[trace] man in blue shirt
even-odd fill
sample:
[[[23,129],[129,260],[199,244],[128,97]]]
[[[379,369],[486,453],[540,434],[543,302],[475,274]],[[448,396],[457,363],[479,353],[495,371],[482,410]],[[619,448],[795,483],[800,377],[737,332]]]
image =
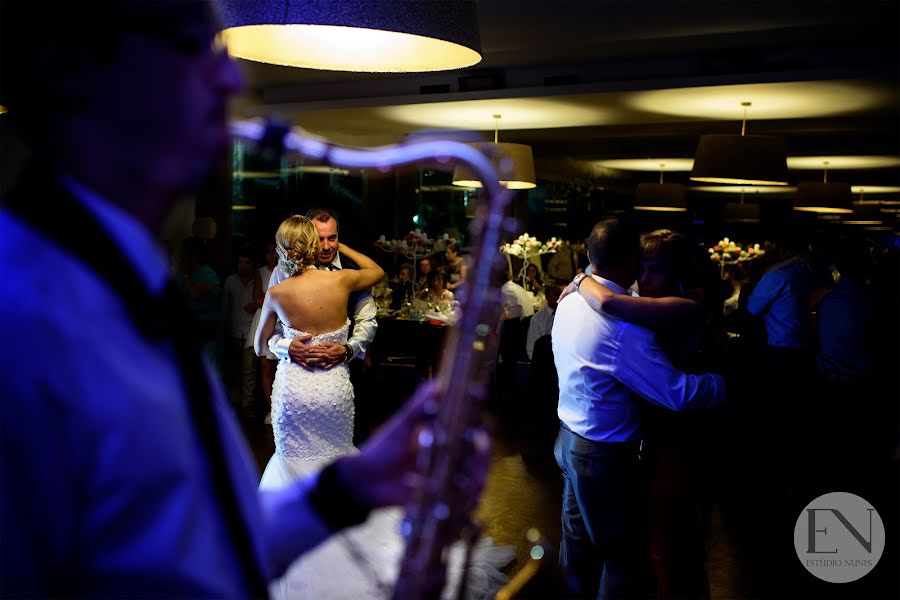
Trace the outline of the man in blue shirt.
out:
[[[646,549],[641,531],[647,518],[640,508],[645,502],[641,484],[639,453],[642,438],[641,399],[672,410],[715,406],[725,399],[725,383],[717,374],[690,375],[674,369],[649,330],[595,311],[580,294],[570,294],[559,302],[552,331],[553,354],[559,378],[558,414],[561,425],[554,452],[564,478],[562,517],[564,531],[559,559],[571,586],[581,594],[608,598],[641,597],[645,577]],[[636,277],[640,247],[638,237],[614,218],[596,224],[587,242],[592,271],[591,277],[617,294],[624,294]],[[605,585],[600,590],[601,572]]]
[[[193,0],[100,0],[47,6],[19,0],[0,4],[0,99],[32,151],[32,161],[0,209],[0,266],[4,279],[0,316],[5,342],[0,348],[0,596],[57,597],[245,598],[265,596],[267,582],[283,573],[293,560],[338,529],[364,520],[372,507],[407,502],[410,491],[406,478],[414,462],[409,442],[423,412],[427,390],[358,453],[333,463],[315,476],[274,492],[257,493],[258,474],[219,384],[187,334],[190,322],[155,237],[178,198],[198,190],[229,151],[227,101],[242,85],[236,66],[218,42],[216,21],[209,2]]]

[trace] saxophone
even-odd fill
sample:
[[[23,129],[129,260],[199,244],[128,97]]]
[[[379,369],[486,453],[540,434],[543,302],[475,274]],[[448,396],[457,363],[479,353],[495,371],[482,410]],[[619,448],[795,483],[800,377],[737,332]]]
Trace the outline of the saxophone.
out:
[[[470,553],[477,531],[470,514],[476,492],[463,476],[474,438],[483,434],[482,410],[487,393],[490,374],[488,367],[496,357],[496,329],[499,322],[499,293],[496,274],[503,266],[499,251],[501,236],[517,227],[514,219],[504,219],[504,211],[514,193],[499,184],[499,177],[489,157],[469,145],[455,141],[428,139],[370,149],[342,147],[276,122],[239,121],[231,125],[232,137],[256,144],[261,153],[276,156],[288,154],[342,168],[389,168],[434,161],[442,165],[468,167],[483,184],[483,199],[476,208],[470,228],[474,260],[468,271],[466,289],[457,323],[449,332],[437,378],[443,399],[437,407],[432,426],[419,436],[415,494],[405,509],[403,528],[406,545],[393,595],[398,600],[421,600],[439,597],[446,580],[446,549],[466,533]],[[466,574],[462,574],[457,596],[464,596]]]

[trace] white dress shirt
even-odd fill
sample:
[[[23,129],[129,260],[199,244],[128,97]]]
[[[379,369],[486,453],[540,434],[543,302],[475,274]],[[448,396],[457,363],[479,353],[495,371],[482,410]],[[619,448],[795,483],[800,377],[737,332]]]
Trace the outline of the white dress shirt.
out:
[[[253,301],[253,291],[254,283],[252,278],[245,284],[237,273],[233,273],[226,278],[223,290],[223,312],[227,321],[227,332],[230,337],[243,340],[246,348],[246,342],[250,336],[254,314],[249,313],[243,308],[249,303]]]
[[[642,436],[639,402],[633,397],[633,393],[652,403],[674,410],[690,407],[706,407],[722,403],[725,395],[725,381],[717,374],[688,375],[674,368],[656,342],[653,333],[644,328],[594,311],[579,293],[567,295],[558,305],[552,330],[552,344],[559,381],[558,415],[561,422],[573,432],[590,440],[602,442],[639,441]],[[593,274],[594,279],[620,295],[625,293],[623,287]]]
[[[199,445],[181,377],[170,344],[148,340],[137,329],[120,298],[95,272],[6,212],[0,211],[0,260],[7,293],[0,294],[0,322],[7,342],[0,347],[0,422],[17,426],[4,427],[0,474],[3,566],[24,580],[32,579],[35,596],[56,584],[81,597],[114,597],[129,589],[153,597],[246,598],[247,592],[212,481],[204,450]],[[207,368],[216,418],[236,496],[267,579],[280,574],[300,552],[322,541],[329,533],[305,501],[313,478],[277,492],[257,493],[258,471],[215,375]],[[152,236],[128,214],[72,181],[64,186],[93,213],[131,265],[152,291],[161,290],[169,278],[169,269]],[[23,352],[30,340],[53,339],[52,352]]]
[[[534,309],[533,302],[531,298],[523,287],[515,282],[510,280],[503,284],[500,289],[501,299],[501,305],[507,309],[509,318],[519,318],[528,317],[534,315]]]
[[[529,359],[532,358],[535,343],[540,337],[550,334],[553,326],[555,309],[546,306],[534,314],[530,321],[526,339],[526,351]]]

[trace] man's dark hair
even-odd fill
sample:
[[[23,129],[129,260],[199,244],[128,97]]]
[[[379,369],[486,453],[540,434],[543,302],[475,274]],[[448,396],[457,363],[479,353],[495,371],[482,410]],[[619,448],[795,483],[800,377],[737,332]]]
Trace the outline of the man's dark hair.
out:
[[[597,223],[592,230],[587,240],[588,255],[594,269],[598,270],[626,265],[636,257],[640,250],[639,238],[631,229],[617,219],[607,219]]]
[[[323,208],[312,208],[306,212],[305,216],[312,221],[318,221],[324,223],[333,218],[337,224],[339,230],[339,220],[335,212],[329,209]]]

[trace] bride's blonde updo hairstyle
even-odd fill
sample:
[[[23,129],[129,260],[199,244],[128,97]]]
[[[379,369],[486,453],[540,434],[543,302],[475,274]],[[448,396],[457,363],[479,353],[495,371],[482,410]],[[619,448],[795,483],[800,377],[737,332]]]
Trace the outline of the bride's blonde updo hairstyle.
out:
[[[317,255],[319,251],[319,236],[318,231],[311,220],[301,215],[293,215],[282,222],[275,235],[276,248],[281,266],[289,276],[302,273],[310,266],[315,264]]]

